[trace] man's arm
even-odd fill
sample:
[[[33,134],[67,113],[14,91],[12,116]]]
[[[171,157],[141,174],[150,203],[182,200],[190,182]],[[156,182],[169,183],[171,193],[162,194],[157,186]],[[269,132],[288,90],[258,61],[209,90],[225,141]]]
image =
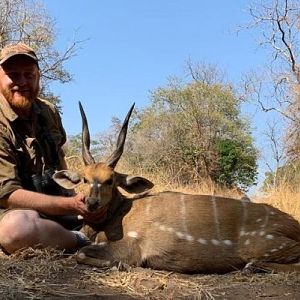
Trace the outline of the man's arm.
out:
[[[23,208],[32,209],[48,215],[77,215],[79,214],[84,216],[86,213],[86,209],[84,203],[85,198],[83,193],[79,193],[71,197],[56,196],[48,195],[43,194],[23,189],[17,189],[7,196],[1,200],[1,206],[12,209],[13,208]]]

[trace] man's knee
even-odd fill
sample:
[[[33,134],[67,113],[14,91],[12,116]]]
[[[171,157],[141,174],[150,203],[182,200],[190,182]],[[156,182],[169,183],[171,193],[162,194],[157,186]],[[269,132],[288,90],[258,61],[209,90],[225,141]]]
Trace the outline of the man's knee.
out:
[[[38,223],[40,218],[38,212],[31,210],[13,210],[5,214],[0,222],[0,244],[7,252],[11,253],[19,249],[37,244],[37,239]]]

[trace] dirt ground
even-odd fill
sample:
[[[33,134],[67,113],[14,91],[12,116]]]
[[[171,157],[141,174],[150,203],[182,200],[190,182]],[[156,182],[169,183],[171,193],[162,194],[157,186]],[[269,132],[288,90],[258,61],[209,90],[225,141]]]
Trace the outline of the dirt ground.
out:
[[[266,299],[300,299],[300,274],[257,274],[249,276],[243,275],[239,271],[223,275],[188,275],[138,268],[132,268],[126,271],[120,271],[116,268],[105,270],[77,264],[72,254],[68,256],[57,251],[48,249],[44,250],[37,250],[27,249],[12,256],[0,255],[0,299],[134,299]]]

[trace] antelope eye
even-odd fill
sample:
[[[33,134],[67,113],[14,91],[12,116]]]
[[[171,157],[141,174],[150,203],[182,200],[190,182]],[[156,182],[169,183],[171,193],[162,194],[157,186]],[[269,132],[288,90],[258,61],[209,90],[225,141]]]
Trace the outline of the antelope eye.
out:
[[[87,179],[85,178],[83,178],[83,183],[88,183]]]

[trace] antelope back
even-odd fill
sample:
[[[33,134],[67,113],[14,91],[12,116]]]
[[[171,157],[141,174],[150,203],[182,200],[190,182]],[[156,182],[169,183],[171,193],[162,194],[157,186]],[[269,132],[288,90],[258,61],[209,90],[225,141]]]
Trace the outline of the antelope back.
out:
[[[134,200],[130,210],[125,210],[111,221],[106,224],[95,240],[99,244],[83,248],[78,255],[78,261],[93,265],[107,264],[112,265],[117,261],[135,265],[189,273],[202,272],[209,273],[216,272],[220,273],[238,269],[253,261],[290,264],[299,261],[300,255],[300,224],[288,215],[270,206],[220,197],[201,195],[189,195],[171,192],[165,192],[159,194]]]

